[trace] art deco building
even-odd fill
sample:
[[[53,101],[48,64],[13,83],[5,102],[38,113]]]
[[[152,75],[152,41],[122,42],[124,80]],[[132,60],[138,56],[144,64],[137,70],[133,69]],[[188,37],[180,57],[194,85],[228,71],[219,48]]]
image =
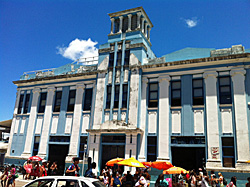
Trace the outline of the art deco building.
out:
[[[52,161],[57,160],[62,169],[71,162],[72,157],[77,156],[82,158],[84,153],[97,163],[97,168],[101,169],[109,159],[116,157],[134,157],[141,161],[169,161],[186,169],[196,169],[204,166],[209,170],[213,169],[225,172],[247,172],[250,168],[246,161],[250,159],[250,50],[245,50],[242,45],[237,45],[224,49],[202,48],[185,48],[158,58],[151,49],[150,32],[153,25],[142,7],[130,9],[109,14],[111,22],[111,30],[108,36],[108,42],[99,46],[99,56],[95,58],[80,59],[76,62],[53,69],[24,73],[19,80],[13,82],[17,87],[17,95],[6,162],[13,163],[23,162],[27,158],[33,155],[38,155]]]

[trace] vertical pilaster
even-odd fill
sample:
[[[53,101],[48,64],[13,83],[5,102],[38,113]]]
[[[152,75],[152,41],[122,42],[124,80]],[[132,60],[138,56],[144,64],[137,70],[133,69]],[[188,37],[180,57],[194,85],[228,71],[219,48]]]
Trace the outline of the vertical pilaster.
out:
[[[137,29],[140,29],[140,22],[141,16],[141,12],[138,12],[137,15]]]
[[[220,167],[222,166],[220,158],[220,153],[216,156],[212,156],[212,148],[214,147],[219,149],[219,138],[218,117],[218,113],[217,92],[217,85],[216,87],[218,73],[214,71],[204,72],[203,76],[205,80],[206,98],[206,106],[207,126],[207,141],[208,151],[207,168],[216,167]]]
[[[145,29],[144,27],[145,19],[146,18],[142,18],[142,25],[141,28],[143,34]]]
[[[170,146],[169,135],[169,82],[171,79],[169,75],[164,75],[159,77],[159,105],[158,109],[159,115],[159,120],[158,139],[158,155],[157,160],[162,161],[168,161],[170,160],[169,153],[169,144]]]
[[[147,100],[147,93],[148,79],[147,77],[143,77],[142,80],[142,84],[141,107],[141,120],[140,129],[144,130],[143,131],[143,133],[141,135],[140,149],[139,156],[139,160],[142,161],[146,161],[145,149],[145,145],[146,141],[145,142],[146,131],[145,133],[146,127],[146,118],[147,108],[146,104]]]
[[[39,88],[35,88],[31,91],[33,92],[32,103],[30,113],[28,126],[27,131],[28,136],[26,136],[25,147],[24,146],[24,151],[22,155],[22,157],[30,157],[31,155],[32,141],[34,137],[34,129],[36,121],[37,115],[37,109],[40,92],[40,90]]]
[[[95,134],[91,133],[90,135],[89,142],[88,152],[88,156],[92,158],[92,162],[96,162],[96,168],[99,168],[99,154],[100,156],[99,151],[100,143],[101,139],[101,135],[99,133]]]
[[[45,157],[47,154],[47,150],[49,135],[49,131],[52,118],[52,113],[53,101],[55,90],[55,88],[53,87],[48,87],[48,94],[47,98],[45,111],[44,115],[44,119],[42,132],[40,142],[39,148],[39,152],[38,155],[42,157]]]
[[[7,151],[6,156],[10,156],[12,142],[14,130],[14,128],[16,121],[16,115],[18,110],[18,106],[20,97],[20,89],[17,89],[16,96],[16,100],[14,109],[14,113],[11,126],[9,141],[9,145]]]
[[[131,31],[131,22],[132,14],[128,14],[128,27],[127,31]]]
[[[243,68],[239,68],[237,69],[232,69],[230,73],[230,74],[232,78],[233,86],[233,91],[234,95],[233,95],[235,111],[235,122],[236,130],[237,150],[237,158],[238,158],[237,162],[236,167],[240,167],[246,163],[246,161],[250,159],[249,154],[249,131],[248,127],[247,110],[246,99],[245,78],[246,70]]]
[[[109,19],[111,20],[111,30],[110,34],[113,34],[114,26],[114,18]]]
[[[148,24],[146,22],[144,31],[145,35],[146,39],[147,37],[148,28],[147,30],[148,27]]]
[[[76,86],[76,98],[74,110],[73,119],[73,124],[71,134],[70,144],[69,149],[69,153],[67,159],[68,161],[72,160],[72,158],[77,156],[78,155],[79,139],[80,130],[82,113],[82,106],[83,96],[85,85],[82,83],[78,83]]]
[[[123,16],[121,16],[119,17],[120,21],[119,28],[119,33],[122,33],[123,20]]]

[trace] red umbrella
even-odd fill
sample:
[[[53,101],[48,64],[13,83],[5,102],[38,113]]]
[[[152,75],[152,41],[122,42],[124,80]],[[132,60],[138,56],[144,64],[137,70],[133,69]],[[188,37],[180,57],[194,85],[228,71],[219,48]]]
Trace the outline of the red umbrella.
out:
[[[33,156],[28,158],[30,159],[28,160],[35,161],[42,161],[43,159],[37,156]]]
[[[152,165],[152,162],[141,162],[144,166],[149,167],[153,166]]]
[[[170,168],[174,166],[169,162],[159,161],[155,161],[154,163],[153,161],[151,167],[154,168],[158,169],[159,170],[163,170],[161,169],[166,170]]]

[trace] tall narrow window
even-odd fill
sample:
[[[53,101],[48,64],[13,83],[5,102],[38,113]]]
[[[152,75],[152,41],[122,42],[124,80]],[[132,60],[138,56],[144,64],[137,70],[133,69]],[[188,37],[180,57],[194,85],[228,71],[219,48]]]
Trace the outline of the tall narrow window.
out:
[[[84,154],[85,154],[87,153],[83,151],[87,151],[85,149],[85,145],[87,145],[87,136],[81,136],[80,139],[80,145],[79,152],[79,156],[82,161]]]
[[[120,19],[115,19],[114,24],[115,28],[114,29],[114,33],[120,32],[119,31],[120,23]]]
[[[91,110],[92,96],[93,88],[89,88],[85,90],[85,94],[84,105],[84,109],[82,110],[87,111]]]
[[[110,53],[109,56],[109,67],[113,67],[114,65],[114,53]]]
[[[73,112],[74,111],[75,99],[76,94],[76,90],[70,90],[69,95],[68,104],[67,111],[69,112]]]
[[[127,31],[126,30],[128,29],[128,17],[123,17],[122,31],[123,33]]]
[[[30,94],[26,94],[24,108],[23,112],[25,115],[28,111],[30,98]]]
[[[193,82],[193,105],[204,105],[203,87],[203,79],[194,79]]]
[[[52,111],[56,112],[60,112],[61,101],[62,97],[62,91],[57,91],[56,94],[54,106],[54,110]]]
[[[149,99],[148,106],[149,108],[158,107],[158,83],[149,83]]]
[[[231,80],[229,76],[225,77],[219,77],[219,90],[220,100],[220,104],[230,104],[232,103],[231,92]]]
[[[137,27],[137,15],[132,15],[131,22],[131,30],[135,30]]]
[[[107,92],[106,105],[106,109],[110,109],[111,99],[112,85],[108,85],[107,88]]]
[[[171,106],[181,106],[181,81],[174,81],[172,82],[171,83]]]
[[[148,136],[147,139],[147,161],[155,161],[157,158],[157,136]]]
[[[37,155],[38,153],[39,148],[40,136],[35,136],[34,139],[33,152],[33,156]]]
[[[44,113],[45,109],[46,102],[47,92],[45,93],[41,93],[40,97],[40,101],[38,113]]]
[[[122,103],[122,108],[127,108],[127,99],[128,95],[127,97],[128,93],[127,95],[128,91],[128,86],[129,85],[125,84],[124,83],[123,88]]]
[[[115,93],[114,104],[114,108],[118,108],[119,106],[119,97],[120,89],[120,85],[115,85]]]
[[[234,138],[232,137],[223,137],[222,140],[222,149],[223,157],[222,155],[223,159],[223,167],[235,167],[235,163],[234,148]]]
[[[20,96],[18,108],[18,114],[21,114],[22,110],[23,104],[24,95],[22,93]]]
[[[130,51],[131,50],[126,50],[125,52],[125,56],[124,65],[128,66],[129,65]]]
[[[118,51],[117,54],[117,61],[116,66],[121,66],[122,58],[122,51]]]

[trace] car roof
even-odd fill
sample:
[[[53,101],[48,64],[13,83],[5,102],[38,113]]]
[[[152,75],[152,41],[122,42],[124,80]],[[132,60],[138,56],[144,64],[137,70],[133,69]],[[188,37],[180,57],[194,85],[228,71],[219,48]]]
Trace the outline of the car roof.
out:
[[[47,176],[38,178],[39,180],[42,179],[58,179],[56,180],[61,179],[66,179],[77,180],[81,180],[85,181],[87,180],[91,182],[98,181],[99,181],[98,179],[86,177],[82,177],[70,176]]]

